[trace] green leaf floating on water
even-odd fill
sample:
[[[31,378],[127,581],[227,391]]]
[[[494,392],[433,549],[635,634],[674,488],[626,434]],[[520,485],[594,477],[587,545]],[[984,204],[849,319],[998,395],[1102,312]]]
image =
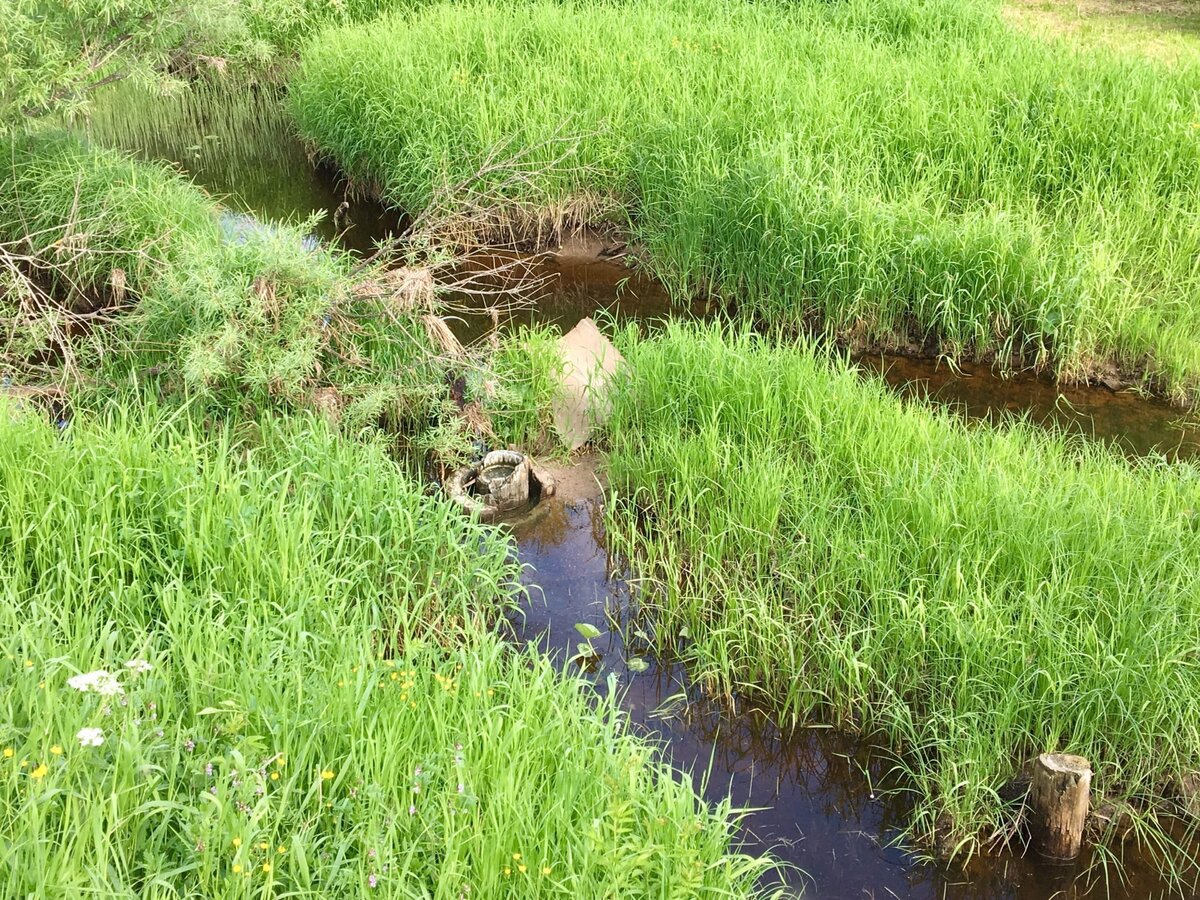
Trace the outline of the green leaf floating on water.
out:
[[[581,636],[589,640],[599,637],[601,635],[601,631],[593,625],[589,623],[576,623],[575,628]]]
[[[630,657],[625,662],[626,667],[630,672],[639,673],[645,672],[649,668],[649,664],[642,658],[638,657]]]

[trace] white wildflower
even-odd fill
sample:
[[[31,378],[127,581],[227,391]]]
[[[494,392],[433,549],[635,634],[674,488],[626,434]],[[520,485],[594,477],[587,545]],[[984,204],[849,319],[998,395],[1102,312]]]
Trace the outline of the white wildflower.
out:
[[[152,665],[144,659],[137,658],[129,661],[124,665],[134,674],[143,674],[152,670]]]
[[[94,692],[106,696],[122,694],[124,691],[116,676],[102,669],[91,672],[80,674],[68,679],[68,686],[83,692]]]
[[[98,728],[85,728],[80,729],[77,735],[81,747],[100,747],[104,742],[104,735],[102,729]]]

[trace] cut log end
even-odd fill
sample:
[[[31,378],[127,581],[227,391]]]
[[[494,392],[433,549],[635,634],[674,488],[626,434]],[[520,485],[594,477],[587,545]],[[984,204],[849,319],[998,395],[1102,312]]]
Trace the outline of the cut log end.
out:
[[[1069,862],[1080,854],[1089,809],[1092,772],[1089,761],[1081,757],[1067,754],[1041,754],[1034,764],[1029,793],[1029,813],[1030,833],[1033,849],[1045,859],[1057,862]]]

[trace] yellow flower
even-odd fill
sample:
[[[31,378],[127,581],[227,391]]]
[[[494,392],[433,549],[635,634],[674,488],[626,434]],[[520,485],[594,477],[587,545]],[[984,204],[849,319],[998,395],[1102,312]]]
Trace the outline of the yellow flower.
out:
[[[544,876],[549,876],[552,872],[551,866],[544,866],[541,871]]]
[[[54,755],[61,755],[63,752],[63,748],[59,745],[53,745],[50,749],[50,753]]]
[[[518,867],[518,871],[523,874],[525,873],[527,869],[526,865],[522,863]]]
[[[344,688],[345,686],[345,681],[343,680],[339,680],[336,685],[340,688]]]
[[[506,866],[504,869],[504,873],[507,877],[511,875],[511,868]]]
[[[514,852],[512,855],[513,861],[517,861],[521,860],[522,856],[521,852]]]
[[[39,765],[30,773],[30,777],[36,780],[39,780],[48,774],[48,768],[44,763]]]
[[[387,660],[386,662],[386,666],[389,667],[393,667],[396,665],[395,664],[394,660]]]
[[[239,837],[235,837],[232,841],[232,845],[235,849],[240,847],[242,843],[242,839]]]
[[[24,769],[28,767],[28,759],[24,759],[20,761],[19,768]]]
[[[241,864],[234,864],[232,871],[236,874],[241,873],[243,868]]]
[[[321,779],[327,781],[333,779],[335,776],[334,770],[326,769],[321,772]]]
[[[271,863],[265,861],[262,865],[262,871],[265,873],[270,873],[272,869]]]
[[[270,774],[271,781],[277,781],[280,777],[280,773],[277,771],[275,771]]]
[[[398,673],[394,672],[392,672],[390,676],[390,679],[394,681],[398,679],[399,677]]]
[[[260,850],[268,850],[269,845],[266,841],[262,841],[258,845]]]
[[[32,660],[26,659],[24,662],[25,668],[32,668],[34,664]]]
[[[276,761],[276,765],[281,767],[287,765],[287,759],[286,755],[281,754]]]
[[[11,759],[14,755],[14,751],[12,747],[8,747],[3,750],[3,755],[5,759]]]
[[[286,846],[281,844],[277,848],[277,853],[282,854],[286,854],[287,850]]]

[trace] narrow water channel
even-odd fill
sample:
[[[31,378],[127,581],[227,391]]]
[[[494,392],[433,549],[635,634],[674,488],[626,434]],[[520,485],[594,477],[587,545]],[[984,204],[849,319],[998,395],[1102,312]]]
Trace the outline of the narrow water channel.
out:
[[[587,621],[604,634],[593,642],[602,655],[595,686],[606,691],[608,675],[616,675],[623,705],[636,728],[656,735],[676,767],[691,774],[710,800],[731,796],[735,804],[750,810],[741,833],[747,852],[772,852],[787,865],[785,885],[817,898],[1009,898],[1025,900],[1078,897],[1150,898],[1169,895],[1166,884],[1136,856],[1126,860],[1123,883],[1096,883],[1099,870],[1087,861],[1055,870],[1011,854],[980,859],[967,870],[946,871],[921,861],[897,844],[908,814],[903,785],[889,782],[888,758],[835,731],[811,728],[783,737],[747,714],[732,719],[707,704],[680,667],[652,661],[644,672],[631,670],[619,626],[632,598],[623,568],[605,550],[602,471],[593,457],[557,471],[559,491],[511,528],[531,598],[516,630],[567,667],[580,638],[574,626]],[[145,156],[173,161],[234,208],[267,219],[303,220],[319,209],[328,212],[316,235],[364,253],[395,224],[396,216],[347,195],[332,173],[315,168],[291,133],[276,99],[255,96],[237,108],[208,98],[161,101],[140,118],[121,115],[129,106],[101,112],[91,124],[92,138]],[[866,378],[881,374],[901,395],[952,405],[975,422],[997,424],[1015,415],[1107,442],[1127,453],[1190,459],[1200,454],[1200,430],[1172,407],[1101,389],[1064,388],[1029,374],[1003,380],[984,367],[953,368],[942,362],[873,354],[857,360]],[[544,282],[527,307],[510,312],[498,325],[549,324],[567,330],[584,316],[603,314],[647,322],[679,314],[705,315],[704,307],[680,308],[658,284],[629,270],[620,259],[578,252],[566,246],[533,262],[533,275]],[[460,309],[451,325],[465,343],[483,339],[497,325],[489,314]],[[331,213],[343,209],[336,226]]]

